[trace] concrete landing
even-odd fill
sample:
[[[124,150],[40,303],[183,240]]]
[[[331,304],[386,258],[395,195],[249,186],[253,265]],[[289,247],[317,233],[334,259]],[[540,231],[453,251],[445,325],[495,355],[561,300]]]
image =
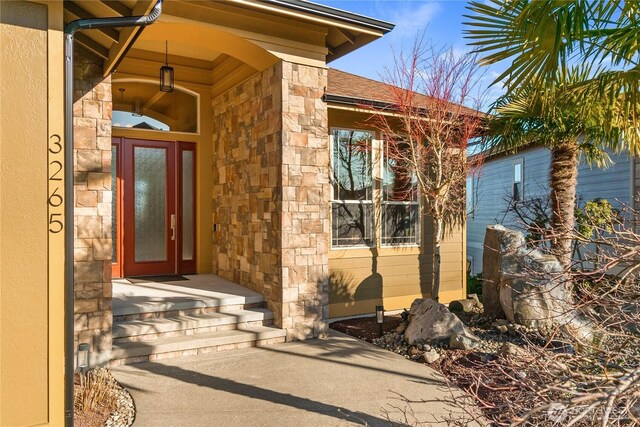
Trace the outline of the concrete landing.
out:
[[[133,395],[137,411],[134,427],[154,426],[348,426],[433,425],[451,410],[458,411],[446,402],[462,394],[458,389],[450,390],[435,371],[424,365],[407,360],[403,357],[347,336],[332,331],[327,339],[288,343],[264,348],[255,348],[118,367],[112,369],[115,376]],[[399,394],[416,401],[408,406]]]
[[[260,294],[242,286],[212,274],[204,274],[200,275],[187,275],[160,281],[152,279],[112,279],[113,290],[113,317],[140,313],[182,310],[201,307],[211,307],[250,304],[263,302],[263,298]]]

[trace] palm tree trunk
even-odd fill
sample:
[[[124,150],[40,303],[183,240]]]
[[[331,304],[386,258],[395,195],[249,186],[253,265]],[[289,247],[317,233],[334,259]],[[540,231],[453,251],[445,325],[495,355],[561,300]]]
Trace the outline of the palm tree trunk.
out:
[[[575,207],[579,154],[577,140],[568,140],[556,145],[551,151],[551,164],[549,182],[551,190],[550,200],[552,209],[551,216],[551,224],[553,235],[551,242],[551,248],[565,269],[570,268],[572,251],[572,235],[575,223]]]

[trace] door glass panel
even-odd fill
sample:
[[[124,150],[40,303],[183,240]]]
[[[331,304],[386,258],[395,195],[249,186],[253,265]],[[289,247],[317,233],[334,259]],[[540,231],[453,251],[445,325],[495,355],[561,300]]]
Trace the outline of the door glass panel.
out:
[[[166,237],[167,223],[167,191],[166,187],[167,157],[166,150],[161,148],[134,147],[134,176],[135,236],[135,261],[158,261],[167,259]]]
[[[182,151],[182,260],[193,260],[194,233],[193,220],[193,151]]]
[[[111,212],[112,216],[111,222],[112,246],[112,262],[117,262],[117,236],[117,202],[118,198],[117,189],[117,168],[118,158],[117,156],[118,152],[116,146],[111,146],[111,175],[112,181],[111,186],[112,202],[111,206],[112,206]]]

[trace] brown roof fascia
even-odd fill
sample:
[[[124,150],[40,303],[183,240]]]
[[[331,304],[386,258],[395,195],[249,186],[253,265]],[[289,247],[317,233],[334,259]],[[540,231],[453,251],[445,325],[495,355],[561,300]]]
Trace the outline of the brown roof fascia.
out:
[[[356,25],[373,30],[379,31],[383,34],[390,32],[395,26],[395,24],[369,17],[340,9],[327,6],[303,0],[258,0],[259,2],[282,7],[299,12],[301,12],[320,17],[344,22],[349,24]]]

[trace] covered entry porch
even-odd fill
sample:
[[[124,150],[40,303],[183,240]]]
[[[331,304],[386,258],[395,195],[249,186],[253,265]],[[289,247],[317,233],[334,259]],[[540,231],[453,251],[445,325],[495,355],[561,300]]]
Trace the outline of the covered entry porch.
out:
[[[86,31],[76,38],[74,126],[75,150],[75,318],[76,344],[89,343],[93,363],[103,363],[118,355],[119,323],[137,319],[127,318],[118,299],[150,298],[138,306],[154,306],[153,295],[131,291],[141,287],[140,282],[128,284],[130,294],[118,293],[122,282],[112,282],[113,277],[189,274],[214,275],[260,294],[275,326],[285,331],[287,340],[320,336],[326,329],[328,296],[329,160],[327,111],[322,96],[327,83],[326,63],[388,32],[379,22],[321,7],[319,11],[300,8],[297,2],[187,2],[166,0],[160,20],[143,30]],[[176,190],[185,189],[184,163],[159,176],[143,178],[135,147],[159,149],[153,157],[166,167],[173,152],[193,153],[191,213]],[[87,16],[103,17],[115,13],[146,13],[155,1],[97,2],[70,1],[65,2],[65,21]],[[161,196],[151,196],[148,201],[158,201],[152,233],[141,216],[145,203],[138,195],[156,185]],[[168,65],[174,69],[173,92],[165,93],[158,88],[158,70]],[[180,283],[158,283],[151,280],[144,288],[166,296],[166,286],[180,287]],[[185,251],[184,226],[191,219],[191,251]],[[144,264],[145,269],[128,270],[132,263]],[[207,292],[215,292],[214,280],[207,283]],[[162,260],[162,269],[147,265]],[[140,242],[148,251],[136,253]],[[126,357],[145,356],[131,351]],[[159,171],[153,164],[145,169]]]

